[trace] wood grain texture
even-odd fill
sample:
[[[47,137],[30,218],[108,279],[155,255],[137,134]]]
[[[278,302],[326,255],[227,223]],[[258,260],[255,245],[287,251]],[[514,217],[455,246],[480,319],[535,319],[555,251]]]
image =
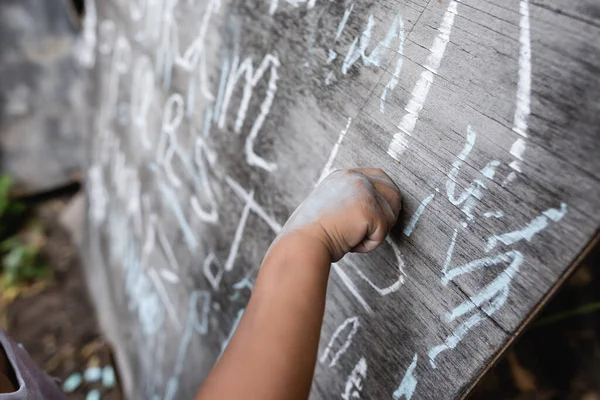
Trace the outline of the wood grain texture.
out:
[[[388,398],[441,399],[461,397],[557,283],[599,228],[600,160],[598,89],[600,10],[594,2],[508,2],[395,0],[339,2],[289,0],[215,1],[115,0],[88,4],[87,26],[94,26],[92,46],[96,49],[93,129],[88,170],[89,216],[88,263],[101,316],[116,344],[130,398],[169,399],[191,398],[225,345],[248,300],[262,256],[295,206],[309,193],[325,170],[358,166],[382,167],[402,188],[404,199],[401,221],[388,242],[370,255],[348,255],[332,269],[312,399]]]

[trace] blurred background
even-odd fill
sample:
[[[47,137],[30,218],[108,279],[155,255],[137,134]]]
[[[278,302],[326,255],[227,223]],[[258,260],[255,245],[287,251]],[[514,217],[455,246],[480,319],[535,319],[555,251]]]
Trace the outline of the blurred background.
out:
[[[85,13],[83,0],[3,0],[0,4],[0,326],[25,348],[46,372],[63,380],[64,388],[72,399],[97,398],[122,399],[110,345],[104,339],[88,295],[78,250],[82,243],[85,203],[81,188],[85,158],[85,136],[88,120],[82,107],[86,93],[86,60],[77,59],[74,51],[82,39],[82,19]],[[469,398],[474,399],[571,399],[600,400],[600,278],[597,266],[600,261],[600,246],[592,250],[555,297],[495,366],[485,374]]]

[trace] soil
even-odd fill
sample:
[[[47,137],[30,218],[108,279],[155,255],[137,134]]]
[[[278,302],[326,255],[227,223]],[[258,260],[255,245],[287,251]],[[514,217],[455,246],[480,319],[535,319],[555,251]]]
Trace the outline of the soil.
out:
[[[52,269],[54,275],[50,281],[35,284],[23,292],[4,310],[4,327],[14,340],[23,345],[38,365],[49,374],[64,380],[75,373],[83,374],[87,367],[114,365],[110,345],[103,339],[92,304],[89,298],[80,259],[68,232],[58,223],[58,217],[65,206],[68,198],[63,197],[38,204],[33,212],[44,227],[45,239],[42,256]],[[102,399],[113,400],[121,399],[118,383],[113,389],[104,388],[101,383],[84,383],[67,397],[71,399],[84,399],[90,390],[97,389],[102,395]]]
[[[600,247],[597,247],[586,259],[537,319],[502,359],[480,382],[469,397],[470,400],[522,399],[569,399],[600,400],[600,267]],[[48,373],[64,380],[74,373],[83,373],[87,367],[112,365],[113,361],[110,345],[103,339],[93,307],[88,296],[80,259],[69,235],[57,220],[67,201],[68,196],[39,203],[35,212],[44,227],[46,238],[43,254],[52,267],[54,277],[50,283],[34,285],[14,301],[5,312],[5,321],[10,335],[27,349],[35,360]],[[84,399],[90,389],[96,388],[101,391],[103,399],[121,400],[120,388],[107,389],[98,384],[85,384],[69,395],[69,399]]]

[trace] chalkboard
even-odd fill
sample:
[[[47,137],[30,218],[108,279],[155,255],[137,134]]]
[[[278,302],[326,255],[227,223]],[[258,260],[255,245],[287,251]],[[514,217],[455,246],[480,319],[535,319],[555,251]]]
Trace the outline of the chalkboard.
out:
[[[104,325],[114,343],[129,398],[190,399],[228,342],[250,296],[263,255],[293,210],[325,174],[334,169],[362,166],[382,167],[403,189],[403,209],[398,227],[380,249],[368,255],[349,255],[333,266],[311,399],[449,399],[464,396],[561,280],[595,235],[600,224],[600,100],[600,6],[596,1],[457,1],[385,0],[345,1],[305,0],[119,0],[88,2],[84,30],[88,51],[94,48],[91,126],[87,183],[89,205],[86,247],[88,274]]]

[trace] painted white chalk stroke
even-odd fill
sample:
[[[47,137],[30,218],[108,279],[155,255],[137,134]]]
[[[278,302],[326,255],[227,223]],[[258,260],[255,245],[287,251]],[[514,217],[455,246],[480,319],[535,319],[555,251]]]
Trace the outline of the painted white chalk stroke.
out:
[[[446,256],[444,263],[442,267],[442,274],[445,275],[450,265],[456,242],[456,240],[458,233],[458,229],[455,229],[449,246],[447,251]]]
[[[375,284],[363,273],[361,269],[352,262],[348,262],[350,266],[354,269],[357,275],[362,279],[381,296],[386,296],[392,293],[397,292],[404,283],[406,274],[404,269],[405,263],[402,255],[399,248],[397,246],[388,236],[386,239],[387,243],[392,247],[396,260],[398,267],[398,278],[394,283],[387,287],[381,288]]]
[[[333,263],[332,266],[333,271],[338,275],[344,285],[348,290],[354,297],[367,313],[371,314],[374,312],[370,306],[366,301],[361,295],[357,288],[352,281],[345,272],[337,263]]]
[[[144,238],[141,253],[141,264],[143,269],[146,270],[150,267],[150,257],[155,247],[156,238],[156,234],[155,225],[157,218],[156,214],[151,213],[148,217],[144,234]]]
[[[348,330],[346,339],[338,350],[333,355],[328,365],[330,368],[335,366],[339,360],[339,359],[348,349],[352,343],[352,341],[360,325],[358,317],[354,316],[346,319],[335,331],[332,335],[320,359],[320,363],[326,363],[328,357],[333,350],[336,343],[336,339],[346,330]],[[345,329],[350,326],[350,329]]]
[[[158,223],[157,215],[153,215],[154,219],[151,220],[155,228],[156,235],[159,239],[160,245],[167,260],[167,262],[171,270],[175,272],[179,272],[180,268],[179,264],[177,260],[171,244],[167,236],[162,227]]]
[[[504,217],[504,212],[500,210],[495,210],[497,211],[489,211],[484,213],[484,217],[487,218],[499,218],[497,219]]]
[[[300,5],[306,3],[307,5],[307,9],[313,9],[316,3],[316,0],[283,0],[287,3],[291,5],[296,8]],[[273,14],[277,11],[279,4],[279,0],[270,0],[269,11],[269,15],[275,15]]]
[[[488,252],[494,248],[500,243],[507,245],[511,245],[522,240],[530,242],[533,237],[548,226],[548,219],[556,222],[560,221],[565,215],[567,211],[567,206],[565,203],[561,203],[560,209],[556,209],[552,208],[545,211],[539,216],[534,219],[522,229],[498,235],[494,235],[489,238],[486,245],[485,251]]]
[[[452,168],[448,175],[448,179],[446,183],[446,193],[449,200],[453,205],[459,205],[472,195],[476,188],[472,185],[462,193],[460,197],[456,198],[455,194],[456,188],[456,180],[461,167],[469,155],[474,146],[477,135],[470,125],[467,128],[467,136],[465,144],[463,148],[457,157],[459,159],[452,163]]]
[[[261,111],[254,123],[246,140],[245,145],[246,160],[249,165],[260,167],[270,172],[274,171],[278,166],[272,162],[268,162],[254,152],[254,143],[263,124],[267,114],[269,113],[277,89],[277,85],[276,83],[279,78],[277,73],[277,69],[272,69],[269,79],[265,99],[261,106]]]
[[[179,276],[170,270],[165,268],[161,268],[158,272],[159,273],[161,278],[162,278],[166,281],[172,284],[177,284],[181,281],[180,280]]]
[[[474,145],[477,134],[469,125],[467,128],[467,137],[465,145],[457,158],[459,159],[453,162],[451,171],[448,174],[448,179],[446,182],[446,192],[448,200],[454,205],[462,205],[461,210],[466,216],[469,221],[474,219],[473,211],[478,201],[482,199],[483,195],[483,190],[487,189],[486,183],[480,179],[476,179],[470,184],[468,188],[464,189],[460,196],[456,197],[456,183],[460,169],[470,153]],[[498,166],[500,165],[499,161],[495,160],[485,165],[479,172],[488,180],[493,180]]]
[[[249,192],[244,189],[241,185],[232,178],[230,176],[226,176],[225,179],[226,182],[237,196],[249,205],[250,209],[266,223],[275,234],[279,234],[282,229],[282,225],[278,222],[271,216],[256,202],[251,194],[253,191]]]
[[[407,369],[403,378],[400,384],[393,394],[393,399],[398,400],[403,397],[407,400],[410,400],[414,394],[415,388],[416,390],[417,380],[414,371],[416,367],[418,359],[416,352],[411,363]]]
[[[198,247],[198,241],[190,226],[177,197],[173,190],[163,183],[161,181],[158,185],[159,190],[161,193],[164,204],[170,209],[175,217],[179,227],[183,233],[184,241],[192,253],[194,253]]]
[[[156,42],[159,38],[162,31],[163,13],[163,8],[164,0],[146,0],[146,10],[142,24],[142,29],[135,34],[135,40],[141,43]]]
[[[345,11],[341,21],[340,22],[337,29],[335,38],[335,42],[338,42],[344,29],[346,25],[350,15],[353,10],[354,6],[354,2],[351,3],[351,4]]]
[[[463,339],[469,331],[483,320],[482,314],[473,314],[469,319],[462,323],[448,336],[443,344],[434,347],[429,351],[428,356],[430,364],[433,368],[437,368],[437,365],[435,364],[435,360],[440,353],[447,350],[454,349]]]
[[[518,160],[522,161],[523,159],[523,154],[525,150],[526,146],[526,142],[522,138],[518,138],[512,145],[510,150],[510,154],[512,155]]]
[[[98,121],[98,131],[103,132],[114,117],[118,99],[119,85],[121,76],[126,74],[129,70],[131,62],[132,52],[131,47],[127,39],[123,36],[119,36],[116,40],[114,47],[109,75],[107,86],[106,102],[101,105]]]
[[[530,114],[531,88],[531,52],[530,25],[529,4],[528,0],[520,0],[519,7],[520,18],[519,27],[520,31],[519,40],[519,61],[518,80],[516,96],[516,104],[512,130],[524,138],[528,138],[528,127],[527,120]],[[510,152],[516,159],[508,165],[516,172],[522,172],[521,167],[521,163],[526,145],[526,143],[522,138],[518,138],[513,144]]]
[[[325,85],[328,86],[331,84],[333,78],[334,80],[335,76],[335,75],[333,71],[329,71],[327,75],[326,76],[325,81]]]
[[[172,93],[166,101],[163,110],[163,117],[161,127],[161,131],[156,150],[156,159],[159,166],[163,168],[168,179],[175,188],[179,188],[182,184],[181,180],[174,171],[172,163],[178,146],[176,136],[177,131],[183,121],[184,111],[184,100],[181,94],[177,93]]]
[[[245,277],[241,280],[232,285],[232,289],[233,288],[237,290],[241,290],[245,288],[247,288],[251,291],[253,290],[254,286],[254,284],[250,281],[249,276],[253,271],[249,271],[251,272]]]
[[[206,37],[211,18],[215,14],[219,11],[221,2],[220,0],[209,0],[206,5],[206,9],[203,15],[199,26],[198,35],[185,51],[181,57],[179,54],[179,50],[177,48],[175,64],[184,68],[185,70],[190,71],[194,70],[203,59],[205,48]],[[201,69],[205,71],[206,67],[202,65]],[[210,95],[208,100],[215,100]],[[176,40],[174,44],[178,45],[178,40]],[[174,1],[175,5],[178,1]]]
[[[97,165],[90,166],[88,173],[88,181],[89,193],[90,209],[89,213],[92,223],[97,227],[104,223],[106,216],[106,212],[108,204],[108,195],[104,181],[104,175],[101,166]]]
[[[164,7],[159,4],[159,15],[158,24],[153,27],[158,33],[158,44],[155,68],[157,75],[162,75],[163,87],[166,91],[170,88],[173,71],[173,67],[176,66],[191,74],[197,73],[200,89],[204,97],[212,102],[214,98],[208,87],[205,47],[206,36],[212,16],[218,12],[220,5],[220,0],[209,0],[199,25],[198,34],[182,54],[180,50],[179,39],[179,26],[174,14],[180,0],[171,0],[163,3]],[[152,18],[152,12],[150,12],[146,22],[150,22]],[[196,90],[195,85],[188,85],[189,90]],[[191,77],[192,82],[196,82],[196,77]]]
[[[132,77],[132,82],[130,102],[131,105],[130,110],[132,123],[134,127],[138,132],[143,146],[146,150],[151,148],[151,142],[148,136],[148,126],[147,128],[148,115],[154,96],[154,73],[152,67],[150,58],[142,54],[137,60],[134,66]]]
[[[178,329],[183,329],[177,313],[173,304],[157,272],[153,269],[149,269],[148,274],[149,277],[153,283],[156,290],[164,306],[171,321]]]
[[[236,54],[233,60],[230,74],[226,87],[222,106],[219,111],[219,129],[223,130],[225,126],[227,113],[235,87],[240,79],[244,76],[245,82],[243,88],[242,97],[234,126],[234,132],[238,134],[240,133],[246,118],[246,115],[255,87],[269,68],[269,77],[266,91],[264,99],[260,107],[260,112],[253,123],[245,143],[245,148],[246,160],[249,165],[258,167],[266,170],[270,172],[274,171],[277,167],[276,163],[268,162],[254,152],[254,143],[272,106],[275,94],[277,90],[278,70],[280,66],[279,58],[271,54],[266,54],[258,68],[254,72],[254,67],[250,56],[240,63],[239,56]]]
[[[328,57],[326,61],[326,62],[328,65],[332,63],[337,57],[337,53],[331,49],[329,49],[328,52]],[[332,73],[331,71],[330,73]]]
[[[518,82],[516,100],[516,106],[513,125],[513,131],[526,138],[527,136],[527,119],[530,113],[531,83],[531,51],[530,28],[529,0],[520,0],[519,8],[520,18],[519,26],[520,30],[519,42],[520,46],[519,53],[519,69],[518,74],[519,78]]]
[[[214,166],[217,156],[215,152],[209,148],[205,141],[201,137],[197,137],[195,144],[194,163],[200,174],[198,185],[200,186],[201,191],[209,205],[210,209],[207,211],[202,207],[196,194],[193,195],[190,200],[192,208],[201,221],[213,224],[217,223],[219,219],[219,216],[217,208],[217,203],[215,199],[213,191],[210,184],[207,168],[205,161],[208,161],[209,165]]]
[[[164,322],[165,309],[151,281],[144,271],[138,256],[139,251],[130,233],[129,224],[123,213],[115,210],[108,216],[108,228],[109,248],[108,252],[109,260],[121,265],[124,276],[124,289],[128,302],[127,306],[129,312],[136,313],[141,330],[145,337],[150,337],[160,330]]]
[[[199,82],[200,90],[205,99],[210,101],[214,101],[214,97],[209,88],[206,62],[208,58],[205,52],[206,37],[211,18],[220,10],[220,0],[209,0],[200,24],[198,36],[186,50],[181,57],[178,49],[176,52],[175,64],[183,68],[184,70],[192,72],[197,68],[198,78],[191,77],[191,83],[188,87],[189,91],[195,92],[195,81]],[[176,22],[173,19],[173,25],[175,29],[175,44],[178,45],[178,30]]]
[[[210,311],[211,295],[208,291],[193,291],[190,297],[187,322],[181,339],[173,372],[167,383],[164,398],[166,400],[174,400],[179,387],[179,380],[182,373],[185,362],[189,352],[188,351],[194,332],[204,336],[208,331],[208,315]]]
[[[365,358],[361,356],[361,358],[355,366],[351,373],[348,377],[345,385],[345,389],[341,396],[343,400],[360,399],[363,388],[363,382],[366,378],[367,372],[367,363]]]
[[[97,14],[95,0],[85,0],[84,4],[85,8],[85,15],[82,22],[83,30],[75,45],[75,49],[74,49],[76,57],[79,63],[86,68],[92,68],[95,64],[96,59],[95,54],[97,39],[96,35],[97,23]]]
[[[223,268],[219,264],[217,259],[213,252],[211,252],[204,261],[203,266],[203,273],[205,277],[208,281],[214,291],[218,290],[220,282],[221,282],[224,272]],[[214,263],[217,271],[216,274],[211,267]]]
[[[126,156],[120,149],[119,140],[111,131],[104,131],[104,136],[102,146],[107,145],[107,154],[100,157],[103,163],[106,162],[108,166],[107,170],[108,184],[113,188],[113,195],[110,200],[114,200],[123,206],[126,212],[126,218],[132,221],[133,225],[133,230],[138,236],[142,234],[143,219],[141,215],[141,183],[137,169],[133,166],[128,165]]]
[[[395,134],[388,148],[388,154],[397,161],[406,149],[407,140],[404,136],[411,136],[419,118],[419,115],[427,99],[429,92],[444,56],[447,44],[449,41],[452,28],[457,11],[458,2],[454,0],[451,0],[445,12],[440,26],[438,32],[430,49],[430,53],[424,65],[425,69],[421,74],[411,93],[411,98],[405,108],[406,113],[398,126],[400,131]]]
[[[393,91],[399,82],[399,78],[403,67],[405,35],[404,30],[404,24],[402,18],[398,16],[400,25],[399,32],[399,47],[398,52],[396,66],[391,78],[386,85],[380,97],[380,112],[385,114],[385,105],[388,91]]]
[[[495,257],[485,257],[452,269],[445,273],[442,278],[442,284],[446,285],[457,277],[465,274],[469,274],[479,269],[487,269],[502,264],[508,263],[510,265],[491,282],[483,288],[480,292],[458,306],[449,314],[448,320],[452,321],[461,316],[471,311],[475,310],[487,302],[491,302],[491,304],[482,308],[485,314],[490,316],[502,306],[507,300],[510,289],[510,284],[512,280],[518,272],[523,262],[523,255],[518,251],[512,250]]]
[[[350,127],[353,119],[349,117],[346,124],[345,128],[341,131],[335,144],[334,145],[329,157],[323,169],[317,184],[319,183],[327,176],[332,172],[332,166],[336,158],[341,144]]]
[[[254,190],[249,193],[248,199],[243,210],[235,232],[231,247],[224,267],[225,271],[230,271],[233,269],[237,255],[239,251],[240,244],[247,221],[251,207],[251,204],[254,199]]]
[[[220,358],[227,347],[235,332],[243,316],[245,309],[246,308],[243,308],[239,310],[237,315],[233,323],[228,336],[222,344],[221,349],[221,351],[218,358]]]
[[[230,66],[230,60],[226,57],[223,62],[221,70],[221,74],[218,91],[213,113],[213,122],[216,123],[219,121],[222,105],[225,88],[229,74]]]
[[[250,279],[251,276],[256,273],[257,270],[251,269],[244,278],[237,282],[232,285],[232,289],[236,291],[228,298],[232,302],[238,300],[240,296],[243,289],[248,289],[251,294],[254,288],[254,283]]]
[[[523,158],[522,155],[524,152],[526,146],[525,141],[519,138],[512,145],[510,150],[510,154],[514,156],[518,159],[513,161],[509,165],[510,168],[519,173],[523,172],[522,171],[520,162]]]
[[[374,18],[372,14],[369,17],[366,28],[361,34],[360,39],[356,37],[350,46],[343,63],[341,72],[345,75],[352,66],[361,58],[364,66],[368,67],[372,65],[376,67],[381,67],[384,54],[391,51],[394,39],[398,38],[398,47],[397,51],[398,56],[395,68],[391,78],[386,85],[380,98],[380,111],[385,112],[385,101],[388,91],[392,91],[397,86],[403,63],[403,53],[405,37],[403,18],[399,12],[394,18],[392,23],[388,29],[385,38],[376,45],[369,55],[367,55],[367,49],[371,41],[374,24]]]
[[[503,187],[504,187],[508,184],[509,184],[515,180],[517,176],[515,172],[516,171],[513,171],[509,173],[509,174],[504,180],[501,185]]]
[[[474,327],[484,320],[479,310],[490,317],[503,306],[508,298],[512,281],[519,271],[524,259],[521,252],[513,250],[494,257],[485,257],[444,272],[442,282],[445,286],[454,279],[462,275],[471,273],[480,269],[486,269],[503,264],[509,264],[507,268],[503,271],[490,283],[483,288],[480,292],[466,300],[451,311],[446,318],[450,322],[470,312],[476,312],[457,327],[445,340],[443,344],[433,347],[428,354],[431,366],[436,368],[435,359],[441,352],[455,348]]]
[[[429,203],[436,195],[432,194],[427,197],[421,201],[417,209],[413,214],[410,219],[407,225],[403,231],[403,233],[406,237],[410,237],[418,222],[424,211]]]

